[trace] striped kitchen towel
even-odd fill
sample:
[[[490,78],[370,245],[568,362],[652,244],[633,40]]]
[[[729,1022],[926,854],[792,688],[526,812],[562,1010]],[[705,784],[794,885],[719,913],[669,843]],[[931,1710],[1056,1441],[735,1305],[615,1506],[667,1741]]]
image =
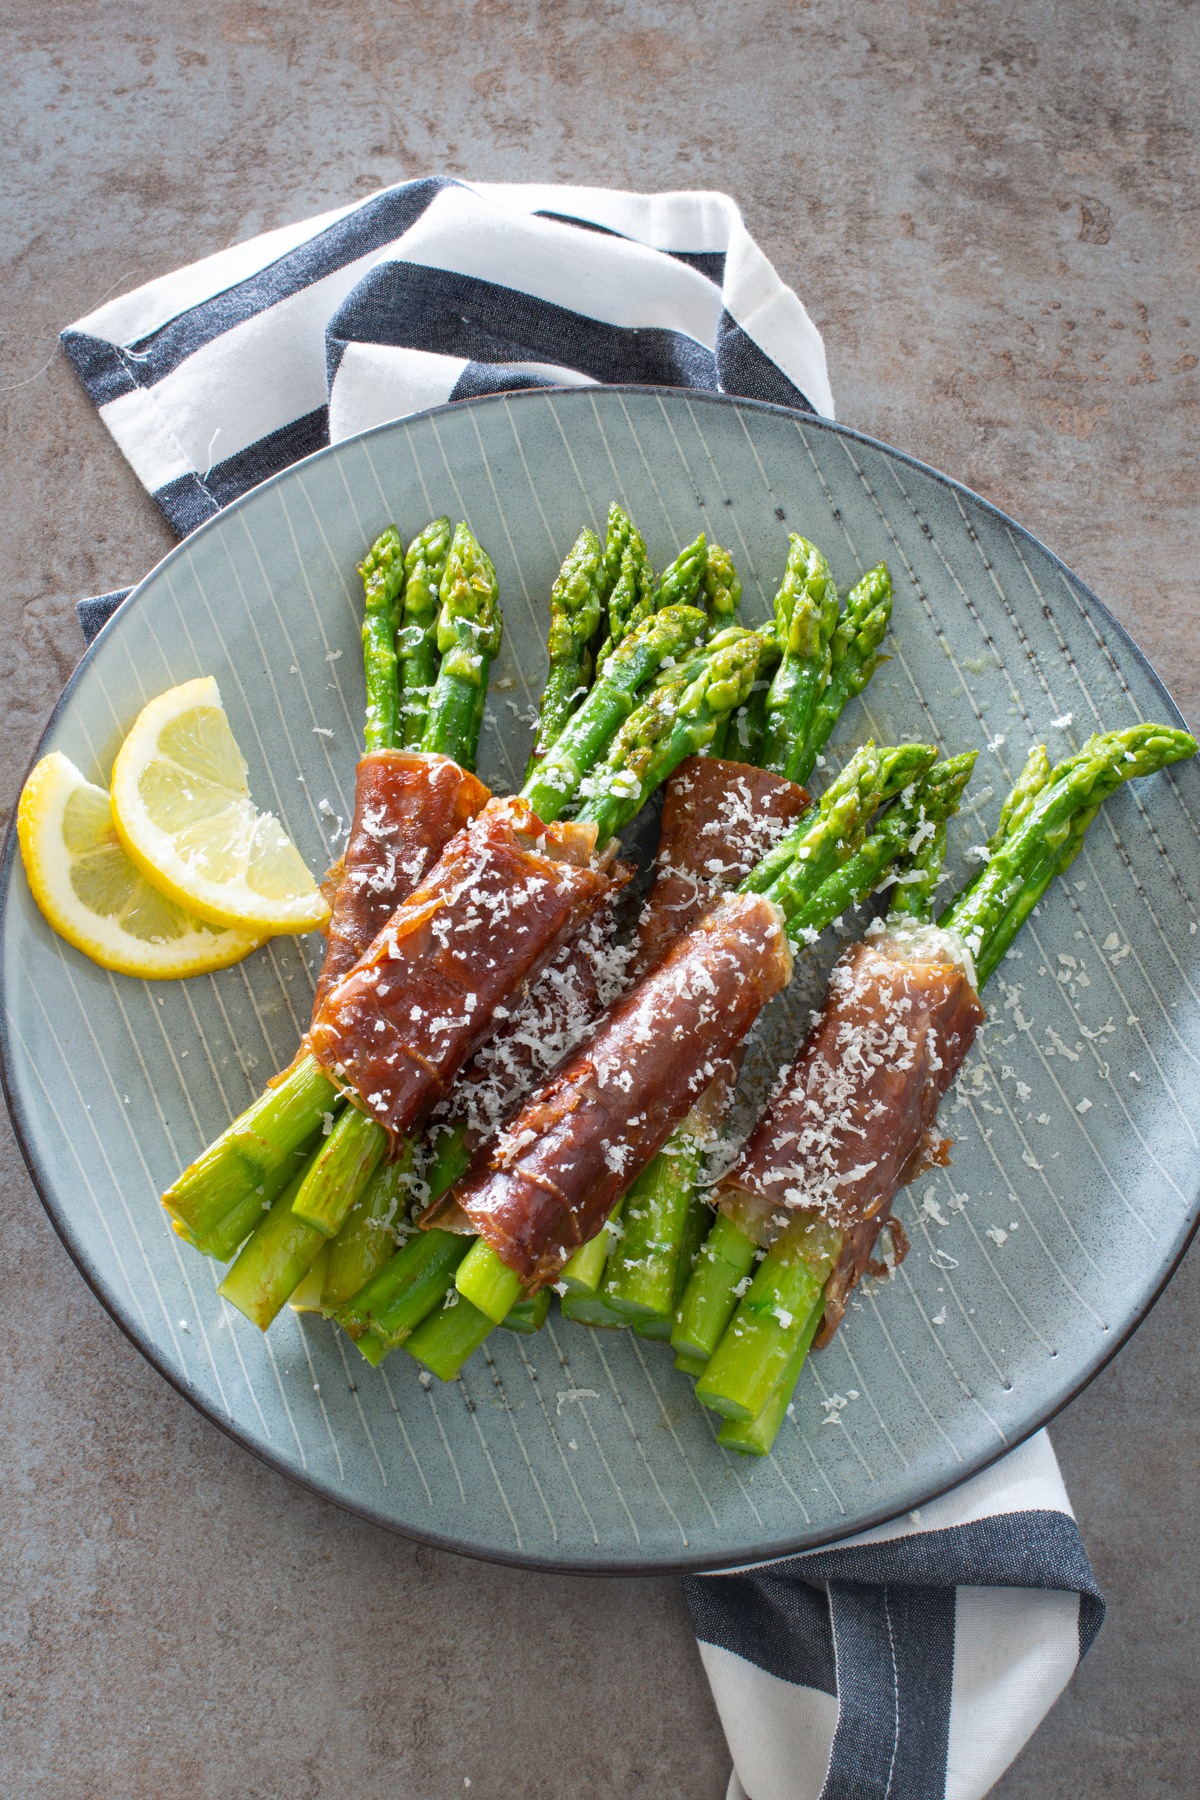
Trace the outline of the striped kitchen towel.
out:
[[[977,1800],[991,1788],[1061,1693],[1101,1626],[1104,1606],[1079,1535],[1048,1436],[1043,1430],[979,1476],[899,1520],[823,1549],[731,1573],[686,1577],[685,1586],[701,1651],[735,1764],[725,1800]]]
[[[252,486],[310,452],[391,418],[476,394],[537,386],[619,382],[713,389],[833,416],[823,345],[803,306],[751,240],[732,200],[715,192],[644,196],[568,187],[486,185],[431,177],[385,190],[357,204],[243,243],[110,302],[63,334],[64,346],[119,445],[176,530],[184,536]],[[987,1791],[1056,1698],[1099,1627],[1103,1608],[1044,1432],[981,1475],[895,1525],[754,1570],[686,1580],[698,1638],[735,1760],[728,1800],[968,1800]],[[81,623],[90,642],[130,589],[79,602]]]
[[[125,456],[181,537],[255,484],[319,448],[392,418],[474,395],[522,388],[620,382],[719,390],[833,416],[823,344],[804,307],[753,242],[732,199],[711,191],[644,195],[562,186],[477,184],[433,176],[388,188],[346,208],[262,235],[112,300],[62,333],[63,347]],[[94,633],[111,613],[92,600],[82,622]]]

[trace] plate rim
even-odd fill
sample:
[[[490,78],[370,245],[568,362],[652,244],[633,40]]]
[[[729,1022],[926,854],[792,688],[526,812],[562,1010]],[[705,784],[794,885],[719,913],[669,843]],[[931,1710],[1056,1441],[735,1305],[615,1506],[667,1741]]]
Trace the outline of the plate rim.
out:
[[[1081,1396],[1140,1328],[1177,1272],[1200,1227],[1200,1181],[1178,1247],[1159,1283],[1140,1303],[1111,1346],[1106,1346],[1067,1393],[1039,1411],[1008,1444],[970,1460],[952,1480],[936,1483],[898,1511],[886,1505],[842,1529],[800,1532],[767,1549],[760,1545],[713,1558],[708,1554],[577,1561],[491,1547],[386,1517],[368,1503],[291,1466],[243,1431],[170,1367],[149,1338],[106,1292],[98,1271],[91,1269],[40,1169],[33,1131],[27,1124],[10,1073],[11,1043],[7,1008],[0,1008],[0,1084],[20,1152],[38,1198],[71,1260],[106,1313],[156,1372],[205,1419],[269,1469],[320,1499],[407,1540],[480,1561],[552,1574],[638,1577],[745,1569],[813,1553],[887,1524],[942,1497],[981,1474],[1021,1446]],[[238,496],[175,545],[136,584],[85,650],[61,691],[21,779],[18,797],[100,646],[124,616],[139,604],[147,584],[203,535],[262,492],[333,453],[424,419],[497,404],[520,405],[577,395],[583,400],[601,391],[753,411],[786,419],[854,441],[912,468],[972,502],[1043,555],[1133,653],[1151,679],[1171,721],[1186,731],[1187,723],[1156,668],[1129,631],[1081,578],[1031,531],[970,487],[909,453],[822,415],[722,392],[656,385],[596,384],[587,387],[513,390],[450,402],[392,419],[311,453]],[[7,916],[18,852],[17,807],[14,803],[0,859],[0,920]]]

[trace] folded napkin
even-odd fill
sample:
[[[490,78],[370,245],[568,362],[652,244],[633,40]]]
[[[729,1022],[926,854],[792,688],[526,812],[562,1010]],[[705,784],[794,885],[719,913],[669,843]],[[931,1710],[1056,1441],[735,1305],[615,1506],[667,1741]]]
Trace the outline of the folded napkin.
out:
[[[732,199],[714,192],[641,196],[586,188],[476,184],[435,177],[394,186],[353,205],[235,246],[110,302],[63,333],[63,346],[120,447],[177,532],[185,536],[234,498],[304,455],[394,417],[482,393],[615,381],[716,390],[833,416],[822,341],[801,303],[754,244]],[[971,1800],[987,1791],[1054,1702],[1099,1627],[1104,1610],[1044,1432],[979,1476],[901,1521],[820,1551],[736,1573],[685,1581],[703,1657],[734,1757],[727,1800]],[[130,589],[79,602],[80,620],[89,643]]]

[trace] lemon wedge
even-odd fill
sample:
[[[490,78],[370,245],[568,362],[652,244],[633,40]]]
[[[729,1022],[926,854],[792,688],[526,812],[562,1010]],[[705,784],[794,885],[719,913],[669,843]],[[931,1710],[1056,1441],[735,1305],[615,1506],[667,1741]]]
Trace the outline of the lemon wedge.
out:
[[[260,935],[307,933],[327,922],[330,909],[306,865],[274,816],[257,810],[249,796],[246,766],[223,710],[216,680],[206,676],[180,685],[157,697],[144,708],[119,751],[113,770],[111,796],[114,822],[124,848],[154,884],[187,910],[216,924]]]
[[[24,865],[35,899],[51,926],[81,951],[105,967],[127,975],[153,979],[186,977],[225,967],[249,954],[262,941],[261,936],[215,927],[192,916],[153,887],[123,849],[114,827],[108,791],[89,783],[66,756],[56,752],[40,760],[23,788],[18,811],[18,834]]]

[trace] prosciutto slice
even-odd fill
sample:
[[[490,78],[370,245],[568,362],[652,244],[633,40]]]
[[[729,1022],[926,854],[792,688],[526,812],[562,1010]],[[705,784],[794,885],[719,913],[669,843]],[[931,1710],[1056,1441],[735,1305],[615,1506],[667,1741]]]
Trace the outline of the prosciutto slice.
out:
[[[451,839],[481,811],[489,796],[489,789],[447,756],[384,748],[369,753],[357,764],[354,814],[344,856],[332,875],[336,883],[326,953],[314,1000],[314,1019],[332,990],[351,969],[387,923],[395,909],[419,885]]]
[[[887,1222],[901,1257],[907,1246],[897,1221],[888,1216],[896,1194],[930,1164],[945,1160],[951,1144],[935,1131],[938,1108],[986,1017],[973,985],[971,961],[957,939],[933,926],[884,929],[849,949],[835,965],[820,1012],[797,1057],[718,1191],[718,1205],[735,1224],[764,1247],[787,1233],[799,1239],[820,1221],[832,1229],[834,1261],[818,1348],[829,1342],[842,1318],[848,1295],[870,1265],[877,1238]]]
[[[633,973],[642,974],[659,960],[675,937],[688,930],[721,893],[744,879],[811,802],[804,788],[773,773],[733,761],[696,755],[685,758],[666,784],[654,883],[640,918]]]
[[[610,1006],[595,1029],[503,1130],[483,1146],[452,1194],[429,1209],[421,1224],[477,1232],[533,1290],[552,1280],[574,1249],[595,1235],[620,1197],[714,1080],[735,1081],[737,1051],[764,1004],[790,980],[792,961],[781,914],[774,904],[755,894],[726,896],[671,948],[642,981]]]
[[[490,801],[476,818],[452,839],[424,881],[399,906],[357,964],[328,995],[313,1021],[308,1042],[319,1064],[355,1093],[359,1104],[387,1130],[394,1146],[427,1118],[460,1069],[493,1029],[497,1009],[523,996],[567,937],[611,890],[611,878],[594,858],[595,828],[570,824],[544,825],[524,800],[512,798]]]

